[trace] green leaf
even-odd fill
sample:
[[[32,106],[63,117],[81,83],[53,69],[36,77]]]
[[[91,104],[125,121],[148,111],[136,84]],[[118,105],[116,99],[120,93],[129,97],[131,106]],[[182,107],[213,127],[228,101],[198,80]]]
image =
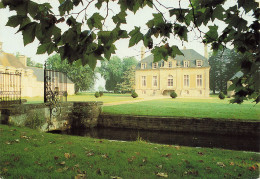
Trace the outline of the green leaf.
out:
[[[173,56],[173,58],[177,55],[184,55],[179,49],[177,46],[173,45],[171,48],[172,53],[170,54],[172,58]]]
[[[90,68],[94,71],[95,68],[97,63],[97,58],[94,54],[90,54],[88,57],[89,59],[88,60],[88,64]]]
[[[224,16],[223,13],[225,10],[221,5],[217,5],[213,12],[212,17],[213,22],[215,18],[220,19],[218,20],[223,20]]]
[[[39,7],[38,9],[38,4],[32,1],[29,1],[28,4],[28,12],[33,18],[37,15],[38,11]]]
[[[17,27],[21,22],[22,24],[23,16],[17,15],[16,15],[14,16],[9,17],[8,21],[6,25],[7,26],[13,27]]]
[[[102,3],[105,1],[103,0],[98,0],[98,1],[95,5],[96,8],[100,9],[102,5]]]
[[[245,10],[247,14],[250,10],[255,10],[258,6],[259,8],[259,3],[258,5],[259,1],[258,3],[254,0],[238,0],[238,5],[239,9],[241,7],[243,7]]]
[[[209,30],[206,34],[206,38],[208,39],[208,42],[216,41],[218,37],[218,31],[217,33],[218,26],[214,25],[215,26],[209,26]]]
[[[167,60],[168,58],[168,50],[163,46],[159,46],[161,47],[155,47],[152,51],[152,52],[154,56],[154,62],[157,62],[161,60]]]
[[[44,43],[46,44],[42,44],[38,47],[37,52],[37,54],[45,54],[43,53],[47,52],[48,48],[50,45],[50,43]]]
[[[129,42],[129,47],[131,47],[136,44],[141,40],[143,40],[143,35],[140,31],[140,27],[134,27],[136,28],[129,33],[129,34],[131,37],[130,41]]]
[[[154,16],[153,22],[155,26],[158,26],[165,23],[163,19],[163,17],[161,13],[155,14],[154,12],[153,16]]]
[[[122,23],[126,23],[126,14],[127,16],[126,12],[122,11],[121,12],[112,17],[113,21],[115,24]]]
[[[106,46],[104,49],[104,54],[105,58],[109,60],[110,59],[112,52],[114,55],[116,48],[114,44],[110,45],[112,46]]]
[[[87,23],[90,29],[93,29],[95,27],[99,29],[102,29],[102,25],[101,21],[104,20],[104,16],[103,18],[100,14],[99,16],[99,13],[94,13],[87,21]]]
[[[73,9],[73,2],[70,0],[65,0],[65,1],[61,3],[59,7],[60,14],[62,17],[65,13],[66,11],[69,15],[69,11]]]
[[[35,22],[33,22],[28,24],[22,29],[24,29],[22,33],[23,35],[24,46],[25,46],[30,43],[34,41],[35,37],[35,32],[37,23]]]

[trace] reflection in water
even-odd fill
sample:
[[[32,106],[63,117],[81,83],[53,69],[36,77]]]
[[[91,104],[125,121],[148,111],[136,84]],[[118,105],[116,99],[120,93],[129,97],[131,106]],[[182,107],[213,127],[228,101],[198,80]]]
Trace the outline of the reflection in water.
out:
[[[200,147],[219,148],[235,150],[253,151],[258,152],[260,151],[259,141],[259,137],[257,138],[245,136],[232,136],[216,135],[202,134],[186,133],[182,133],[162,131],[152,131],[131,129],[111,128],[95,128],[91,129],[73,129],[65,131],[59,133],[65,134],[82,136],[86,136],[94,138],[103,139],[116,140],[131,141],[135,141],[139,137],[146,141],[153,143],[167,144],[172,145],[178,145],[196,147]]]

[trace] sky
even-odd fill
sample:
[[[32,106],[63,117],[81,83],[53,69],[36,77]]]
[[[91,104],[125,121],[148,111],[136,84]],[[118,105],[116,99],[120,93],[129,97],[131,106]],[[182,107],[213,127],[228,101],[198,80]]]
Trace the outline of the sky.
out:
[[[23,55],[25,55],[35,61],[40,63],[44,63],[47,60],[48,56],[47,54],[39,55],[36,54],[39,42],[36,39],[34,42],[24,46],[23,42],[23,38],[21,32],[17,33],[18,28],[14,28],[5,26],[10,16],[15,15],[15,13],[11,12],[7,9],[0,9],[0,41],[3,42],[3,51],[9,53],[15,54],[18,52]],[[155,8],[151,9],[152,8],[145,8],[139,11],[135,15],[131,12],[127,12],[127,24],[120,27],[128,32],[135,28],[133,26],[141,27],[141,31],[145,32],[148,30],[145,24],[149,20],[153,18],[152,14],[157,12]],[[121,58],[132,56],[136,57],[137,60],[140,60],[141,48],[144,43],[140,42],[135,46],[130,48],[128,47],[129,39],[125,39],[119,41],[115,44],[117,48],[115,55]],[[204,45],[201,40],[196,37],[194,33],[188,33],[188,42],[183,42],[173,36],[172,35],[169,44],[172,45],[177,45],[180,49],[184,49],[184,45],[187,49],[193,49],[202,55],[204,55]],[[106,20],[105,24],[104,29],[110,30],[114,28],[114,25],[111,17],[119,12],[119,9],[115,2],[111,1],[109,3],[109,14]],[[179,7],[179,1],[175,0],[165,0],[160,2],[164,5],[168,7]],[[45,2],[49,2],[54,8],[53,12],[58,15],[58,1],[46,0],[34,0],[41,3]],[[89,17],[96,11],[93,3],[88,9],[88,13]],[[216,21],[210,25],[216,24],[220,29],[217,31],[222,31],[226,25]],[[188,7],[189,1],[187,0],[181,0],[181,7]],[[106,15],[106,7],[104,4],[101,8],[101,15],[105,17]],[[100,79],[102,80],[97,80],[96,89],[99,85],[104,86],[104,80]],[[156,4],[159,10],[163,13],[167,11],[167,10],[158,4]],[[227,6],[234,5],[235,1],[233,0],[227,0]],[[66,25],[60,25],[61,30],[64,31],[68,28]],[[83,7],[79,7],[74,10],[74,12],[79,12]],[[202,27],[201,30],[207,32],[208,27]],[[150,52],[147,48],[145,56],[149,56]],[[159,39],[154,41],[154,44],[159,43],[161,39]],[[78,19],[79,20],[83,19],[83,16],[79,16]],[[83,26],[82,29],[87,29],[87,26]],[[164,14],[166,18],[168,18],[166,14]],[[233,46],[228,46],[231,48]]]
[[[7,9],[0,9],[0,41],[3,42],[3,50],[8,53],[16,54],[18,52],[21,54],[28,56],[26,57],[31,57],[34,61],[42,63],[48,58],[48,54],[40,55],[36,55],[37,49],[39,43],[36,39],[33,43],[31,43],[25,46],[23,44],[23,38],[21,32],[17,33],[18,28],[13,28],[4,25],[8,22],[8,17],[16,14],[11,11],[11,12]],[[145,8],[143,10],[139,11],[135,14],[128,12],[129,16],[127,18],[127,25],[122,25],[122,28],[128,31],[130,31],[136,26],[141,28],[143,32],[147,31],[147,27],[144,25],[147,21],[153,18],[152,13],[157,11],[155,9]],[[131,48],[128,47],[129,39],[124,39],[116,43],[117,50],[115,55],[121,58],[132,56],[136,56],[137,60],[140,60],[140,51],[142,46],[143,46],[142,42],[135,46]],[[204,48],[202,43],[194,38],[191,34],[189,38],[189,43],[185,42],[183,46],[181,41],[176,39],[172,38],[170,43],[177,45],[181,50],[185,46],[187,49],[191,48],[203,55],[204,53]],[[106,25],[105,29],[112,29],[115,27],[109,24],[113,24],[111,17],[119,11],[119,10],[115,2],[111,2],[109,8],[110,8],[109,15],[106,21],[105,25]],[[174,0],[175,4],[169,1],[165,1],[164,5],[175,6],[179,5]],[[58,5],[55,1],[49,1],[53,6],[53,7],[57,9]],[[94,12],[94,8],[90,6],[88,13],[90,14]],[[185,3],[182,3],[183,6],[187,6],[187,1],[181,0]],[[59,26],[64,31],[66,28],[66,26]],[[48,0],[44,1],[45,0],[38,0],[38,2],[48,2]],[[100,9],[104,9],[104,13],[106,12],[103,5]],[[150,55],[148,48],[146,55]],[[159,5],[158,7],[163,11],[163,9]],[[78,12],[77,8],[74,12]],[[104,17],[107,14],[103,14]],[[81,19],[80,15],[78,19]]]

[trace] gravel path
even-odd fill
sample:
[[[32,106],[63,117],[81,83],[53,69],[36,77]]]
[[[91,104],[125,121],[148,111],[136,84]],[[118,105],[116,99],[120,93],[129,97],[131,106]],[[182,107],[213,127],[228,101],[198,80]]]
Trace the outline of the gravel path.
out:
[[[103,104],[103,106],[110,106],[124,104],[134,103],[139,102],[152,100],[157,99],[161,99],[170,98],[167,96],[159,96],[155,97],[153,96],[151,97],[146,97],[139,100],[130,101],[126,101],[114,102]]]

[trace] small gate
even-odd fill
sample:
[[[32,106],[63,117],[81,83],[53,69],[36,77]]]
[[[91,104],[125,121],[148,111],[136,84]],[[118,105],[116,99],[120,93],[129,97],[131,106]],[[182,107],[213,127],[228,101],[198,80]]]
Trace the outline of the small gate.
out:
[[[61,111],[59,102],[66,102],[67,100],[67,78],[66,74],[63,73],[58,71],[47,69],[45,63],[44,74],[44,101],[45,103],[49,103],[51,111],[51,115],[59,115]]]
[[[6,73],[0,72],[0,103],[3,104],[20,104],[21,102],[21,73],[17,72],[18,73]]]

